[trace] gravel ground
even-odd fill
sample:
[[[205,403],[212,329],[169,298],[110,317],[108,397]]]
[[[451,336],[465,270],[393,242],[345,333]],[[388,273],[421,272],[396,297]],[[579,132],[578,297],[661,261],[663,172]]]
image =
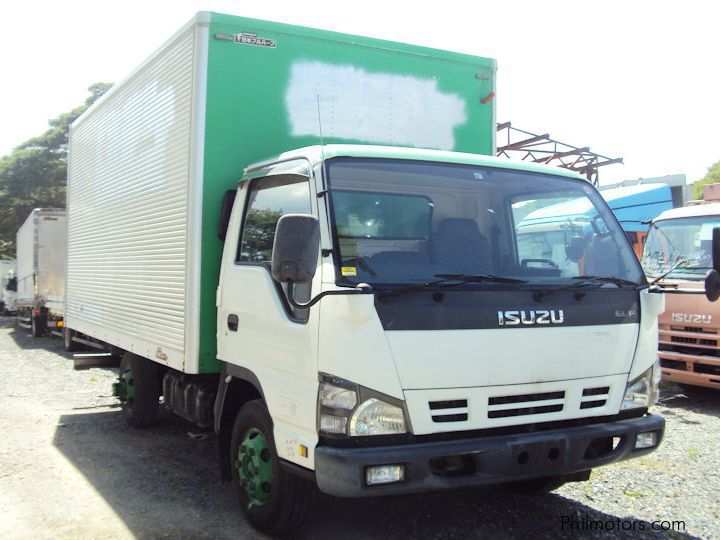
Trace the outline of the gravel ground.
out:
[[[155,427],[145,430],[128,429],[109,390],[116,375],[113,369],[74,371],[57,338],[32,339],[24,329],[16,329],[9,318],[0,318],[0,421],[5,427],[0,444],[0,538],[262,538],[245,523],[228,485],[219,483],[214,437],[191,438],[196,430],[168,414]],[[512,538],[532,536],[537,539],[590,537],[617,538],[720,538],[720,394],[668,387],[657,410],[669,423],[662,449],[646,457],[596,470],[589,482],[566,485],[552,494],[535,497],[519,496],[498,488],[369,500],[344,500],[322,497],[317,514],[298,538]],[[656,520],[685,521],[684,531],[669,533],[638,530]],[[587,519],[603,521],[615,527],[615,531],[595,532],[583,527]],[[622,526],[636,529],[617,533],[617,519],[627,520]],[[574,518],[574,530],[566,523]]]

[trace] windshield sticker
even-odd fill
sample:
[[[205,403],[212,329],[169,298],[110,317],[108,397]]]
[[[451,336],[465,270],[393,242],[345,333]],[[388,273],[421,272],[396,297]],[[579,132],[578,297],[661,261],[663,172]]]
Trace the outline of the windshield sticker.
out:
[[[342,276],[352,277],[356,277],[357,275],[357,271],[356,267],[342,267],[341,270]]]

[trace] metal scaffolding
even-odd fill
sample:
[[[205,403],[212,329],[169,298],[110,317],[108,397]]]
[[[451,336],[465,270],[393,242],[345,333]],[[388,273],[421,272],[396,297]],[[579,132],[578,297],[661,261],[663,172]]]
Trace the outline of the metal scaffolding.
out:
[[[583,175],[596,186],[599,184],[599,167],[623,162],[623,158],[612,158],[591,152],[589,147],[577,147],[552,139],[548,133],[542,134],[533,133],[513,127],[510,122],[497,124],[497,156],[530,161],[566,168],[577,172]]]

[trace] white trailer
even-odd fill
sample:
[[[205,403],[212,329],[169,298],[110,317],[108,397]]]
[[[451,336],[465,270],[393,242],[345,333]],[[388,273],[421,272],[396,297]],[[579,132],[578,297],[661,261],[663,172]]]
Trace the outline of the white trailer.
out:
[[[0,315],[10,315],[16,312],[16,260],[0,260]]]
[[[17,273],[17,290],[16,299],[18,322],[31,325],[34,336],[42,336],[50,329],[62,327],[64,312],[65,275],[67,245],[67,224],[65,209],[47,209],[37,208],[32,211],[17,233],[16,249]]]

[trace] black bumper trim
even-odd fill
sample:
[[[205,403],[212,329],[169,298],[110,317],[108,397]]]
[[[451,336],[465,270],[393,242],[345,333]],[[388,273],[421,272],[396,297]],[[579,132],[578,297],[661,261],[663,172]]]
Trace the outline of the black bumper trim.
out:
[[[503,483],[546,476],[563,476],[647,454],[657,448],[663,437],[666,420],[654,414],[641,417],[579,427],[518,434],[392,446],[357,448],[344,448],[320,446],[315,449],[315,477],[320,490],[328,494],[341,497],[362,497],[423,492],[468,486]],[[365,468],[370,465],[404,464],[406,477],[403,482],[374,486],[365,486]],[[657,445],[651,448],[634,450],[637,433],[653,431],[658,433]],[[601,452],[589,451],[590,447],[596,448],[610,438],[619,438],[620,442],[614,449]],[[438,463],[444,463],[448,457],[455,467],[438,468]]]

